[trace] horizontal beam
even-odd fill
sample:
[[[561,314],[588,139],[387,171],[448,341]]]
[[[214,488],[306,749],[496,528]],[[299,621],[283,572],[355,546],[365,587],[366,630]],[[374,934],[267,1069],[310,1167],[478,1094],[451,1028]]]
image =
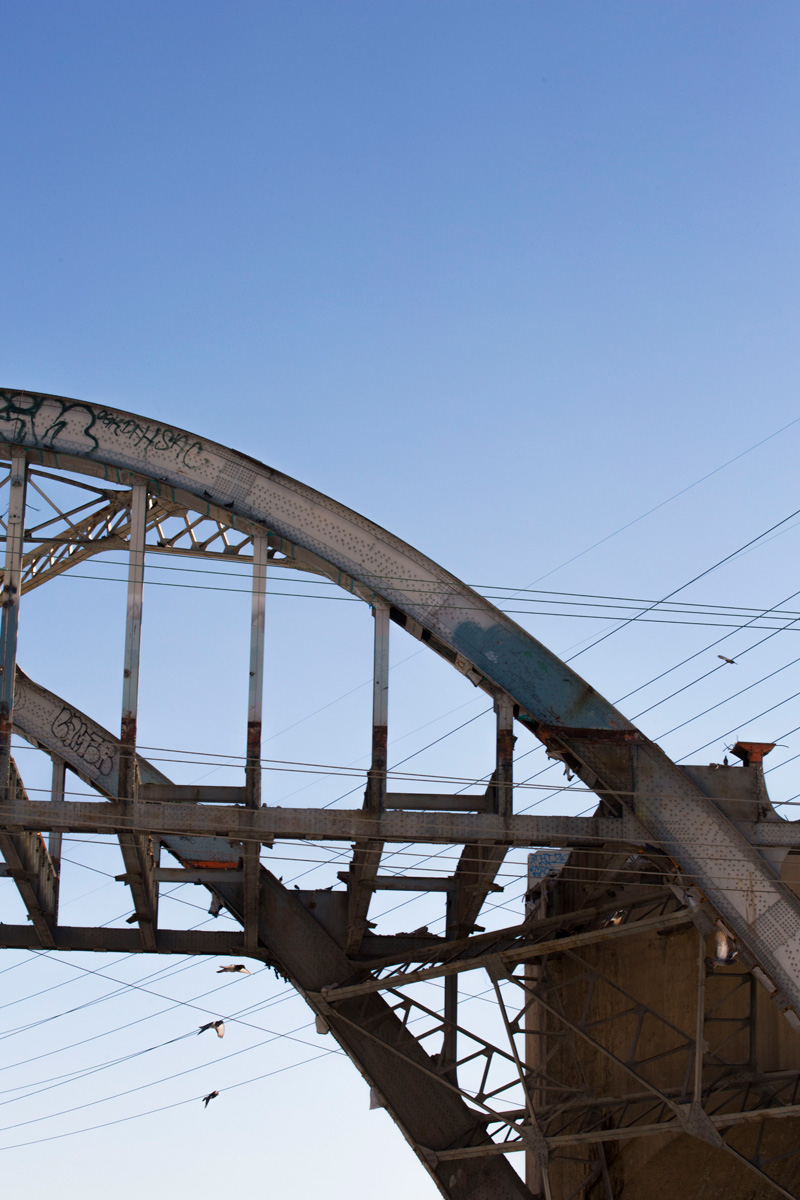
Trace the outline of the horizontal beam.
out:
[[[374,890],[417,892],[448,892],[455,889],[456,883],[454,877],[428,877],[406,876],[396,875],[398,876],[379,876],[368,885]],[[345,872],[341,872],[337,876],[346,883],[350,876]]]
[[[489,812],[492,808],[492,801],[485,794],[470,796],[444,794],[389,792],[385,798],[384,807],[388,809],[446,811],[463,812]]]
[[[167,868],[158,867],[153,869],[153,880],[157,883],[189,883],[196,884],[243,883],[243,871],[235,869],[217,868],[195,868],[189,867]],[[117,882],[128,883],[130,878],[127,872],[114,877]]]
[[[618,842],[641,846],[649,840],[638,820],[628,813],[620,817],[584,817],[549,815],[517,815],[507,818],[494,814],[396,811],[378,814],[360,810],[334,810],[270,807],[250,810],[183,803],[140,801],[121,806],[114,801],[29,801],[23,806],[6,806],[0,812],[3,827],[39,832],[57,829],[73,832],[110,832],[122,829],[154,835],[211,836],[244,840],[250,837],[267,843],[274,839],[308,838],[337,841],[373,838],[381,841],[456,844],[482,840],[508,846],[589,846]],[[747,837],[753,846],[782,846],[800,848],[800,823],[772,821],[755,822],[747,827]]]
[[[154,948],[148,948],[148,953],[195,955],[245,955],[267,960],[268,956],[262,951],[245,951],[242,930],[218,931],[158,929],[156,933]],[[55,951],[87,951],[135,953],[143,949],[138,929],[101,928],[57,926],[52,931]],[[41,949],[40,940],[31,925],[9,925],[0,923],[0,947],[16,949]]]
[[[179,803],[197,802],[205,803],[245,804],[245,787],[217,785],[184,785],[152,783],[140,786],[140,795],[143,800],[154,802]]]
[[[490,950],[485,954],[411,971],[400,972],[380,978],[371,978],[354,985],[322,989],[322,998],[330,1003],[396,987],[484,968],[493,961],[511,969],[518,964],[534,958],[604,941],[615,941],[628,936],[691,924],[691,917],[687,909],[682,909],[668,914],[647,917],[618,926],[611,926],[530,944],[524,944],[501,951]]]
[[[617,897],[602,904],[544,918],[528,918],[511,926],[458,938],[436,937],[428,938],[428,947],[420,946],[413,961],[427,961],[429,965],[447,960],[452,961],[458,956],[468,956],[486,950],[507,949],[517,943],[529,944],[537,937],[542,938],[547,934],[562,938],[568,929],[584,929],[611,915],[622,907],[632,911],[645,907],[650,908],[673,898],[671,888],[661,885],[656,887],[644,888],[635,895],[622,900]],[[388,955],[380,960],[377,956],[369,962],[370,969],[374,972],[390,966],[402,966],[412,960],[406,955]]]
[[[642,829],[633,817],[607,818],[519,815],[508,819],[494,814],[419,812],[396,812],[373,813],[361,810],[265,807],[255,810],[183,803],[136,801],[123,806],[113,801],[30,801],[23,806],[0,808],[0,822],[6,827],[43,832],[54,828],[72,832],[111,832],[122,829],[161,836],[169,835],[230,838],[235,840],[316,839],[347,842],[365,837],[382,841],[450,844],[484,840],[510,846],[566,846],[619,841],[643,846]]]
[[[547,1146],[551,1149],[574,1145],[623,1140],[647,1136],[679,1135],[688,1132],[677,1119],[663,1122],[593,1130],[563,1134],[546,1137]],[[787,1105],[708,1115],[710,1122],[719,1130],[749,1122],[800,1116],[800,1105]],[[494,1143],[477,1147],[466,1147],[435,1152],[436,1162],[456,1161],[460,1159],[514,1153],[531,1149],[526,1140],[510,1142]]]

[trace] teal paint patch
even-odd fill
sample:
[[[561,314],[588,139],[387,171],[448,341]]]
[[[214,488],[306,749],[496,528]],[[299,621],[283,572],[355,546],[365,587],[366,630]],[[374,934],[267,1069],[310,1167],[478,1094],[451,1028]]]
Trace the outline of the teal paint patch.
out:
[[[498,623],[484,629],[476,621],[466,621],[456,626],[451,639],[452,645],[490,679],[498,684],[539,721],[568,728],[632,728],[630,724],[613,706],[547,649],[521,630],[517,632]]]

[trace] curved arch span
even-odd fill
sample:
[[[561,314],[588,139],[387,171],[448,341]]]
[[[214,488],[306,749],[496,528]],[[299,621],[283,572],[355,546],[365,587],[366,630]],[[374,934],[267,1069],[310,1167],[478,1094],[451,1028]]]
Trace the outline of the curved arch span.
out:
[[[519,707],[519,715],[616,813],[629,808],[684,874],[694,881],[737,939],[743,961],[759,966],[776,1002],[800,1016],[800,904],[747,837],[682,769],[554,654],[456,577],[393,535],[335,501],[249,457],[197,435],[129,413],[73,399],[31,392],[0,390],[0,442],[24,447],[46,464],[122,482],[121,472],[146,478],[152,491],[175,489],[193,497],[199,512],[211,504],[285,539],[357,582],[360,595],[389,604],[398,618],[487,690],[504,693]]]
[[[479,683],[504,691],[534,723],[570,728],[632,729],[630,722],[561,660],[486,599],[413,547],[344,505],[250,457],[195,434],[130,413],[69,398],[4,389],[0,393],[0,441],[39,451],[44,462],[112,477],[114,469],[142,475],[164,489],[179,489],[194,496],[201,511],[210,504],[258,525],[313,554],[361,586],[360,593],[386,601],[401,624],[413,623],[424,641],[436,641],[453,663]]]

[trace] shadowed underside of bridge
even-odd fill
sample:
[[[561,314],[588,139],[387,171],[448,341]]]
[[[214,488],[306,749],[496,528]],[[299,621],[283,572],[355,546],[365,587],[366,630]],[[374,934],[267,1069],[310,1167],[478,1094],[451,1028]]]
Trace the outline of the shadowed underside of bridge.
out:
[[[29,925],[0,925],[0,944],[10,947],[247,955],[272,964],[291,981],[374,1089],[444,1196],[461,1200],[667,1195],[709,1196],[799,1195],[797,1136],[800,1003],[800,908],[790,877],[799,834],[770,808],[759,763],[716,771],[679,767],[564,663],[477,593],[402,541],[330,499],[240,453],[150,419],[58,396],[0,391],[0,435],[7,499],[0,665],[0,851],[28,912]],[[274,808],[261,803],[261,740],[266,572],[268,568],[321,575],[365,602],[374,624],[372,759],[360,808],[348,810]],[[244,561],[252,567],[249,703],[241,787],[186,787],[172,782],[137,752],[139,654],[145,561],[151,553]],[[128,594],[119,734],[16,667],[17,627],[24,594],[94,555],[114,549],[128,554]],[[388,653],[391,625],[400,626],[490,696],[496,717],[496,761],[482,794],[394,792],[387,767]],[[72,929],[58,921],[62,834],[97,831],[118,838],[137,927]],[[535,737],[599,798],[594,817],[527,816],[514,812],[514,731]],[[569,874],[535,881],[523,923],[486,934],[477,922],[509,847],[571,847]],[[261,863],[262,847],[298,837],[353,844],[341,891],[288,891]],[[239,932],[173,931],[159,924],[159,886],[172,879],[201,882],[239,922]],[[368,919],[376,890],[443,892],[446,933],[385,936]],[[382,874],[383,847],[410,842],[461,846],[453,875],[422,878]],[[30,801],[10,750],[13,731],[46,752],[54,761],[51,799]],[[492,1023],[468,1022],[458,1004],[460,976],[483,971],[497,1000]],[[67,769],[95,789],[97,800],[67,800],[64,784]],[[713,945],[720,932],[737,946],[735,963],[715,962]],[[27,502],[32,489],[49,502],[45,519]],[[436,1003],[420,985],[441,979]],[[162,867],[162,848],[179,864]]]

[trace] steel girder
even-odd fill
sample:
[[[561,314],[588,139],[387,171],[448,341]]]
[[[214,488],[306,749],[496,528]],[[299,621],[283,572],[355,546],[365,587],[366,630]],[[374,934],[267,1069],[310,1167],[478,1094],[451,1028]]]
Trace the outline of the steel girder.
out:
[[[119,740],[90,716],[27,677],[18,667],[13,727],[23,737],[64,761],[76,775],[100,792],[110,802],[72,801],[28,801],[19,819],[23,828],[40,831],[69,826],[75,832],[110,832],[122,825],[134,832],[166,836],[241,838],[251,833],[264,843],[282,839],[312,838],[346,842],[369,838],[390,843],[493,844],[503,847],[556,846],[599,848],[618,843],[627,854],[648,841],[648,831],[631,812],[624,810],[617,816],[512,815],[503,819],[499,814],[404,810],[387,807],[384,811],[272,808],[266,806],[251,812],[241,810],[244,789],[177,785],[139,754],[140,800],[119,806]],[[743,833],[752,847],[800,849],[800,823],[771,819],[742,822]]]
[[[148,479],[148,489],[159,499],[171,500],[178,488],[200,511],[230,513],[280,539],[294,555],[295,546],[310,555],[316,566],[371,603],[387,604],[394,619],[442,654],[501,703],[512,701],[520,719],[553,750],[566,757],[584,782],[609,802],[632,809],[649,831],[697,883],[800,1023],[800,906],[757,851],[667,756],[568,666],[476,592],[398,538],[322,494],[246,456],[201,437],[131,414],[77,400],[35,393],[0,391],[0,440],[33,452],[45,464],[92,473],[109,480],[124,472]]]
[[[257,938],[246,947],[239,936],[151,929],[147,945],[135,944],[135,933],[119,930],[54,930],[47,944],[54,949],[107,949],[128,947],[170,953],[244,953],[271,963],[284,974],[317,1012],[373,1088],[443,1192],[454,1200],[523,1200],[531,1194],[507,1161],[488,1155],[462,1165],[437,1158],[437,1152],[493,1145],[486,1130],[487,1116],[468,1105],[460,1092],[443,1078],[438,1065],[388,1003],[379,995],[358,996],[338,1006],[334,1014],[322,995],[323,988],[351,979],[355,968],[341,946],[305,908],[300,897],[260,867]],[[121,744],[107,731],[22,676],[20,694],[24,699],[17,713],[17,730],[46,751],[74,755],[75,738],[66,747],[60,735],[68,708],[73,728],[81,728],[81,745],[104,746],[118,759]],[[219,867],[203,874],[230,913],[247,928],[245,885],[235,867],[242,857],[241,845],[222,839],[171,837],[167,833],[161,840],[174,855],[185,862],[188,852],[216,859]],[[103,793],[115,786],[116,777],[106,755],[93,753],[80,761],[80,776]],[[2,926],[0,930],[2,945],[21,947],[38,945],[26,927]],[[63,715],[36,725],[35,736],[26,720],[34,709],[43,710]],[[166,779],[138,755],[140,777]],[[13,806],[13,824],[31,802],[22,796]],[[124,804],[103,805],[118,810],[115,826],[124,828]]]
[[[486,1132],[496,1118],[539,1160],[546,1193],[548,1146],[534,1108],[518,1119],[488,1111],[452,1083],[452,1064],[419,1056],[424,1053],[373,987],[332,1000],[323,990],[333,983],[359,987],[343,944],[358,952],[367,911],[354,889],[379,885],[376,872],[356,863],[351,875],[351,932],[338,940],[261,869],[248,847],[283,835],[355,839],[361,847],[397,840],[462,842],[461,899],[449,932],[471,929],[508,844],[651,845],[676,867],[680,883],[695,885],[693,919],[722,921],[737,939],[742,958],[794,1022],[800,1009],[800,906],[757,847],[795,844],[795,831],[776,821],[733,822],[704,786],[672,762],[564,663],[483,598],[397,538],[311,489],[223,446],[131,414],[60,397],[0,391],[0,434],[15,463],[93,476],[111,492],[96,509],[59,512],[64,534],[12,562],[7,555],[6,596],[15,607],[14,570],[27,588],[84,556],[131,540],[130,502],[117,489],[146,496],[146,526],[152,535],[169,516],[182,517],[187,546],[163,537],[146,548],[208,554],[194,530],[200,521],[214,522],[225,553],[246,554],[258,537],[287,564],[323,574],[382,612],[441,655],[493,698],[498,716],[498,762],[487,797],[469,813],[453,812],[453,797],[428,797],[431,811],[416,811],[421,800],[385,792],[385,758],[375,757],[364,811],[316,813],[258,808],[247,789],[186,790],[176,787],[142,760],[132,767],[135,733],[122,743],[56,697],[58,712],[48,711],[44,691],[22,681],[13,725],[111,798],[109,804],[31,803],[4,784],[5,817],[17,837],[49,828],[113,829],[128,849],[125,878],[134,893],[142,948],[164,950],[175,932],[157,930],[157,863],[147,859],[145,837],[159,834],[184,864],[212,859],[233,872],[244,858],[244,882],[221,882],[213,889],[244,923],[247,952],[279,962],[379,1091],[446,1196],[525,1195],[513,1172],[486,1175],[486,1162],[505,1160]],[[601,798],[601,815],[584,824],[564,818],[529,819],[510,814],[510,713]],[[58,927],[46,896],[28,900],[40,944],[73,945],[76,935]],[[426,1096],[443,1115],[430,1144],[416,1119],[427,1107]],[[496,954],[487,957],[494,980],[520,986]],[[299,961],[282,928],[308,947],[312,959]],[[6,861],[20,888],[33,872],[13,862]],[[141,583],[133,572],[129,582],[129,641],[131,596],[140,605]],[[4,651],[5,689],[14,677],[13,652]],[[338,964],[333,978],[323,981],[312,960],[316,954],[328,970]],[[249,797],[247,809],[196,804],[197,800],[242,804]],[[7,944],[26,944],[20,930],[7,930]],[[41,888],[49,877],[46,859],[37,865]],[[521,1059],[513,1052],[520,1084],[527,1090]],[[591,1179],[608,1176],[598,1157]],[[447,1034],[453,1011],[434,1027]],[[512,1047],[520,1027],[506,1021]],[[379,941],[366,936],[358,957]],[[405,957],[425,952],[417,943]],[[458,1172],[443,1169],[458,1158]]]
[[[440,1081],[440,1063],[424,1054],[407,1029],[409,1013],[433,1019],[434,1031],[446,1022],[407,994],[416,984],[480,969],[511,981],[514,971],[534,961],[652,932],[684,927],[692,921],[687,909],[674,909],[673,892],[663,887],[637,890],[627,906],[631,922],[612,928],[607,923],[620,898],[590,909],[530,922],[506,931],[396,951],[388,958],[373,957],[365,963],[370,975],[355,983],[359,969],[307,911],[330,893],[300,894],[289,892],[263,871],[259,945],[245,952],[267,961],[288,975],[382,1098],[447,1196],[524,1195],[516,1176],[496,1158],[538,1146],[525,1122],[525,1112],[499,1102],[514,1083],[477,1091],[477,1103],[487,1111],[475,1117],[475,1092],[460,1096],[458,1088]],[[602,1169],[597,1147],[633,1137],[657,1137],[683,1130],[680,1096],[666,1097],[654,1113],[652,1101],[634,1094],[570,1109],[561,1103],[542,1107],[540,1152],[557,1178],[559,1169],[574,1170],[574,1155],[583,1146],[592,1151],[580,1180],[590,1187]],[[120,750],[112,734],[21,676],[16,730],[51,753],[75,755],[75,745],[109,748],[109,754],[90,753],[77,760],[83,778],[103,793],[113,786],[108,763]],[[730,1108],[737,1096],[748,1097],[754,1081],[735,1079],[708,1093],[710,1103],[723,1106],[711,1119],[723,1130],[797,1114],[796,1104],[774,1104],[786,1098],[793,1080],[764,1081],[773,1105]],[[102,949],[120,951],[143,948],[136,931],[54,928],[50,942],[42,942],[34,928],[2,927],[3,944],[21,948],[46,943],[58,949]],[[244,922],[241,874],[233,865],[239,848],[221,840],[218,869],[185,869],[186,877],[205,881],[233,914]],[[155,929],[154,950],[163,953],[242,954],[241,935]],[[508,1052],[460,1024],[453,1029],[468,1046],[457,1066],[467,1069],[477,1053],[486,1066],[511,1063]],[[208,840],[171,836],[165,830],[164,844],[180,858],[190,846],[193,852],[212,853]],[[140,756],[139,771],[142,779],[166,779]],[[29,802],[23,796],[15,806],[14,825],[23,820]],[[125,819],[117,803],[90,805],[114,812],[116,824]],[[552,1011],[551,996],[537,991],[537,1002]],[[440,1115],[443,1094],[450,1117],[443,1126]],[[66,720],[74,733],[66,746],[62,737]],[[67,805],[58,805],[58,817],[68,820]],[[485,1128],[492,1123],[495,1139],[487,1140]],[[528,1094],[534,1090],[525,1075],[521,1081]],[[510,1031],[520,1036],[519,1015]],[[429,1102],[439,1116],[432,1120]]]

